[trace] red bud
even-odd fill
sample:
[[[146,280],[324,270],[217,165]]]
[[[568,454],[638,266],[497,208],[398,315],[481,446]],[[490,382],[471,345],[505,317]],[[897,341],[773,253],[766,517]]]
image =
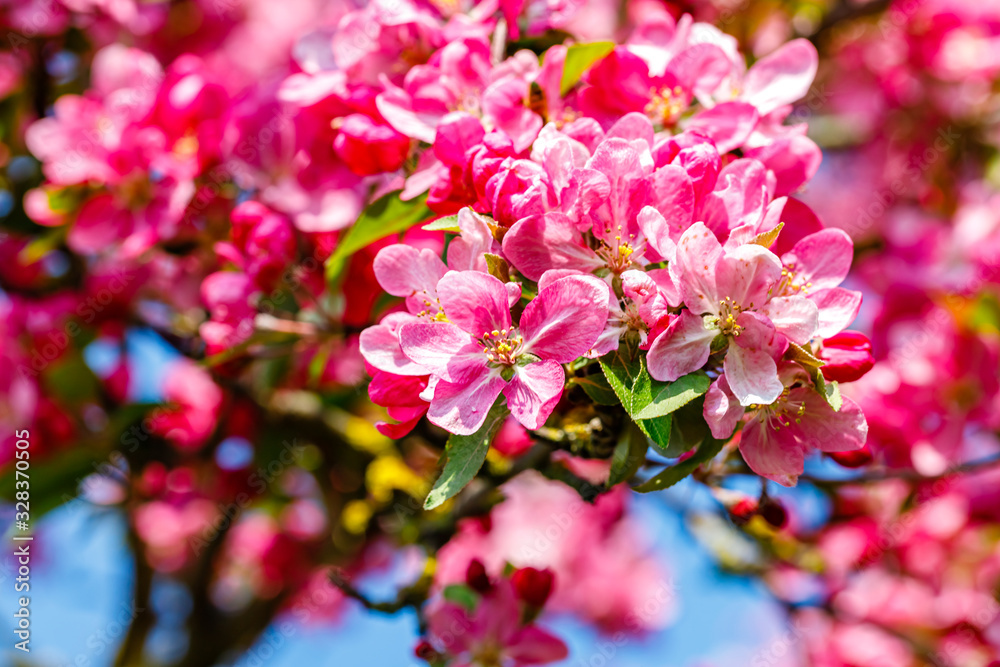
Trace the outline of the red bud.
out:
[[[863,334],[856,331],[847,330],[839,333],[823,341],[822,349],[818,352],[818,357],[827,363],[820,369],[825,378],[832,381],[845,382],[851,382],[857,380],[870,370],[875,365],[870,340]]]
[[[479,559],[474,559],[469,564],[466,574],[466,582],[469,587],[482,594],[486,593],[492,589],[492,584],[483,563]]]
[[[531,567],[525,567],[514,572],[511,579],[518,597],[532,607],[542,608],[552,592],[554,576],[551,570],[547,569],[541,570]]]
[[[438,659],[439,654],[429,642],[425,640],[421,640],[414,648],[414,655],[423,660],[429,662],[433,662]]]
[[[849,468],[857,468],[871,463],[873,459],[873,455],[868,445],[866,443],[863,448],[857,450],[840,452],[828,452],[827,455],[836,462],[842,466]]]
[[[773,499],[768,499],[760,508],[759,513],[769,524],[775,528],[780,529],[784,528],[787,524],[788,520],[787,512],[781,503]]]
[[[734,523],[741,526],[745,524],[758,512],[758,506],[757,501],[752,498],[748,497],[738,501],[729,508],[729,513]]]

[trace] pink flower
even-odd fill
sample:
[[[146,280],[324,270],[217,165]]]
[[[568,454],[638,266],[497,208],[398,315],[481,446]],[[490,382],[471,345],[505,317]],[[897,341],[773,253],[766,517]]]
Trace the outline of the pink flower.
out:
[[[469,667],[473,665],[500,664],[518,667],[551,663],[567,658],[568,650],[562,640],[533,624],[521,624],[521,610],[514,587],[509,579],[501,579],[484,594],[473,611],[453,602],[438,600],[429,605],[427,611],[429,638],[437,650],[457,659],[454,667]]]
[[[545,287],[525,308],[518,327],[513,326],[509,306],[519,295],[519,288],[483,273],[466,271],[446,273],[436,287],[444,318],[440,321],[410,321],[398,329],[402,353],[416,366],[438,380],[428,414],[430,421],[456,434],[472,434],[480,428],[496,398],[503,391],[512,414],[528,429],[538,429],[552,412],[561,395],[566,376],[561,366],[585,354],[597,340],[606,322],[607,285],[595,278],[571,275]]]
[[[674,260],[669,268],[687,308],[650,347],[648,358],[649,373],[657,380],[671,381],[701,368],[708,360],[713,340],[720,334],[730,342],[723,366],[734,393],[743,405],[772,403],[781,393],[783,388],[777,374],[776,358],[780,358],[788,342],[805,343],[812,337],[817,327],[817,306],[808,299],[800,296],[772,298],[773,290],[781,276],[781,264],[777,257],[764,247],[753,244],[724,249],[715,236],[703,223],[695,223],[682,237]]]
[[[334,140],[334,148],[338,155],[354,173],[364,176],[397,170],[402,166],[409,153],[411,140],[388,125],[377,123],[364,114],[352,114],[342,119],[339,128],[340,132]]]
[[[827,452],[855,451],[863,448],[867,439],[868,427],[865,417],[858,405],[844,396],[840,409],[835,411],[823,396],[814,389],[804,371],[792,364],[783,364],[782,369],[783,387],[779,397],[769,405],[755,405],[745,408],[733,393],[727,375],[720,375],[711,385],[705,399],[704,416],[715,438],[728,439],[740,419],[747,413],[749,418],[743,428],[739,444],[744,459],[754,472],[785,486],[793,486],[802,472],[805,456],[815,450]]]

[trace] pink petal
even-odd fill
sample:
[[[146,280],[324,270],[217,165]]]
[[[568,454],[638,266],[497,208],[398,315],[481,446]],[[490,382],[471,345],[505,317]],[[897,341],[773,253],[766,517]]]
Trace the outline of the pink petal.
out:
[[[452,240],[448,247],[448,267],[454,270],[473,270],[485,272],[487,267],[483,254],[488,252],[499,253],[499,248],[494,239],[489,226],[483,217],[477,214],[470,208],[466,207],[458,212],[458,224],[460,231],[460,236]]]
[[[742,158],[730,163],[720,173],[714,190],[705,197],[702,209],[702,216],[706,224],[722,238],[728,231],[744,225],[757,225],[763,217],[767,200],[767,173],[765,167],[757,160]]]
[[[507,290],[502,282],[491,275],[474,271],[450,271],[438,282],[438,293],[446,315],[451,322],[478,338],[487,332],[511,328],[511,320]]]
[[[361,354],[368,363],[380,370],[399,375],[412,376],[426,375],[427,371],[404,354],[400,345],[396,328],[383,324],[372,326],[362,331],[359,338]]]
[[[800,390],[805,407],[800,424],[793,424],[796,434],[807,449],[818,449],[825,452],[853,451],[863,448],[867,440],[868,428],[866,418],[857,403],[847,397],[842,397],[841,409],[835,412],[824,398],[813,390],[804,388]],[[792,398],[801,398],[793,394]]]
[[[726,153],[738,148],[744,144],[757,125],[759,118],[757,110],[753,105],[738,101],[732,101],[719,104],[712,108],[700,111],[686,123],[685,129],[698,131],[712,139],[720,153]]]
[[[722,247],[712,231],[701,222],[697,222],[684,233],[678,243],[675,259],[668,268],[675,283],[679,287],[681,299],[694,314],[717,313],[719,295],[716,285],[716,267],[722,254]]]
[[[381,249],[376,256],[373,265],[376,278],[385,291],[394,296],[407,297],[417,294],[424,295],[434,295],[438,281],[447,273],[448,269],[437,254],[429,249],[419,249],[403,244],[394,244]]]
[[[481,346],[472,341],[468,333],[451,323],[438,322],[415,321],[403,325],[399,330],[399,340],[403,353],[412,361],[425,370],[422,374],[431,374],[449,382],[470,382],[469,378],[480,372],[487,365],[487,358]]]
[[[648,261],[657,261],[672,260],[676,252],[676,245],[670,237],[670,230],[662,214],[655,208],[651,206],[645,206],[637,216],[637,223],[648,245],[644,259]]]
[[[764,315],[758,312],[746,311],[737,316],[736,322],[741,332],[739,336],[735,337],[735,343],[739,346],[744,348],[764,351],[776,361],[781,359],[788,347],[787,337],[778,333],[773,323]]]
[[[594,252],[584,245],[581,234],[566,215],[558,213],[548,213],[543,215],[530,216],[514,224],[504,237],[503,244],[504,254],[518,270],[528,278],[537,281],[545,271],[552,269],[576,269],[588,273],[605,264]]]
[[[565,373],[561,365],[553,360],[543,360],[518,368],[513,378],[503,391],[512,414],[525,428],[532,430],[542,427],[561,397],[565,379]]]
[[[756,106],[761,115],[765,115],[781,106],[795,102],[806,95],[816,74],[818,63],[818,55],[814,46],[806,39],[796,39],[784,45],[774,52],[756,62],[747,73],[743,84],[742,99]]]
[[[651,345],[647,357],[648,372],[654,379],[671,382],[684,375],[700,369],[707,361],[710,354],[711,343],[719,331],[706,329],[702,317],[689,310],[684,310]]]
[[[132,232],[133,224],[132,216],[127,210],[119,208],[110,194],[102,194],[89,199],[80,209],[76,221],[68,231],[67,244],[76,252],[83,254],[98,253],[126,237]]]
[[[396,88],[387,90],[376,97],[376,105],[379,112],[392,127],[402,134],[433,145],[435,138],[437,124],[443,114],[423,112],[419,113],[414,110],[409,95],[400,89]]]
[[[445,164],[451,166],[463,166],[466,161],[465,155],[467,150],[481,143],[485,133],[484,129],[480,120],[467,112],[452,112],[445,116],[438,125],[433,147],[434,155]]]
[[[605,136],[605,140],[616,137],[624,139],[630,142],[637,140],[643,141],[651,147],[653,143],[654,131],[652,123],[646,115],[636,112],[632,112],[625,115],[616,122],[608,131]]]
[[[744,156],[758,160],[775,175],[774,196],[783,196],[795,192],[812,179],[819,168],[822,158],[822,153],[819,147],[808,137],[800,135],[793,135],[775,140],[764,146],[746,151]]]
[[[727,251],[719,260],[716,272],[716,280],[719,299],[729,297],[738,305],[744,308],[761,307],[767,299],[768,293],[781,276],[782,267],[779,258],[761,245],[749,244]]]
[[[734,431],[737,424],[744,413],[744,409],[732,393],[723,373],[710,386],[704,400],[703,415],[711,430],[713,437],[720,440],[728,438]]]
[[[799,240],[791,250],[782,256],[782,263],[794,273],[793,280],[796,285],[808,285],[809,291],[835,287],[842,282],[849,272],[853,257],[853,242],[846,232],[840,229],[829,228],[809,235]]]
[[[828,338],[842,331],[852,323],[858,314],[862,301],[862,293],[837,287],[830,289],[820,290],[810,295],[809,299],[813,301],[819,309],[818,320],[817,337]]]
[[[609,288],[606,283],[593,276],[567,276],[548,285],[525,307],[520,324],[521,332],[524,338],[524,350],[545,359],[551,359],[560,363],[568,363],[583,355],[592,347],[604,328],[608,315]]]
[[[804,452],[802,446],[795,440],[787,429],[779,427],[777,431],[772,430],[768,424],[752,418],[743,429],[739,445],[740,452],[750,468],[759,475],[788,487],[795,485],[804,465]]]
[[[730,345],[723,365],[727,380],[734,395],[744,406],[755,404],[767,405],[774,402],[781,394],[784,388],[777,374],[777,366],[773,358],[765,350],[744,348],[739,345]]]
[[[693,182],[687,171],[677,165],[665,165],[654,172],[652,178],[652,202],[657,210],[662,214],[672,239],[677,240],[690,226],[694,220],[695,202],[695,192]]]
[[[477,373],[466,377],[463,381],[455,383],[443,381],[437,383],[432,401],[427,413],[429,421],[455,434],[462,435],[471,435],[481,427],[496,399],[508,383],[500,376],[500,369],[480,365]]]
[[[731,71],[732,65],[729,59],[721,48],[713,44],[700,43],[687,47],[667,63],[667,73],[676,76],[681,86],[686,90],[698,95],[707,94],[714,90]]]
[[[765,306],[758,311],[769,318],[777,330],[786,336],[793,342],[801,345],[808,342],[816,333],[819,320],[819,310],[814,302],[808,298],[800,296],[780,297],[771,299]]]
[[[519,663],[525,665],[545,664],[565,659],[568,655],[568,649],[565,643],[557,637],[533,625],[520,629],[513,638],[505,651],[505,655]]]

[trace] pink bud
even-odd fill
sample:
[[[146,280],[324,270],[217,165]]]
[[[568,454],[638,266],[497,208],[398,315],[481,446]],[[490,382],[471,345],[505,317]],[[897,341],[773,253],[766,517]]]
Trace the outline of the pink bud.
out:
[[[525,567],[514,572],[511,579],[518,597],[530,606],[537,608],[543,607],[552,591],[554,576],[551,570],[547,569],[541,570],[531,567]]]
[[[737,525],[744,525],[758,512],[758,504],[756,500],[750,497],[746,497],[739,500],[728,508],[731,519]]]
[[[817,356],[827,363],[821,369],[825,378],[832,381],[845,382],[851,382],[857,380],[870,370],[874,364],[871,343],[865,335],[857,331],[845,330],[823,341],[823,346]]]

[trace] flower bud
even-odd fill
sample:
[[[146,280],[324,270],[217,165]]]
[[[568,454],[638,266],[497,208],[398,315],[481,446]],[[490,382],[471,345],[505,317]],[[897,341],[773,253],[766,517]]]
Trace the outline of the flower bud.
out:
[[[842,466],[849,468],[857,468],[871,463],[873,459],[873,455],[868,445],[866,443],[863,448],[856,450],[840,452],[828,452],[827,455],[833,460]]]
[[[418,658],[430,663],[435,662],[440,656],[436,649],[426,640],[420,640],[414,649],[414,655]]]
[[[851,382],[860,378],[871,369],[874,364],[871,343],[865,335],[857,331],[845,330],[823,341],[823,346],[817,356],[826,363],[821,369],[824,376],[827,380],[842,382]]]
[[[518,597],[530,606],[537,608],[543,607],[551,593],[554,579],[552,571],[548,569],[541,570],[531,567],[525,567],[514,572],[511,579]]]
[[[760,506],[759,511],[760,515],[773,527],[780,530],[786,526],[788,521],[787,511],[779,501],[769,498]]]
[[[742,526],[749,522],[752,517],[757,514],[758,508],[758,502],[749,496],[738,501],[728,508],[730,517],[735,525]]]
[[[483,563],[479,559],[474,559],[469,564],[466,574],[466,582],[468,586],[479,593],[484,594],[488,592],[492,589],[492,584]]]

